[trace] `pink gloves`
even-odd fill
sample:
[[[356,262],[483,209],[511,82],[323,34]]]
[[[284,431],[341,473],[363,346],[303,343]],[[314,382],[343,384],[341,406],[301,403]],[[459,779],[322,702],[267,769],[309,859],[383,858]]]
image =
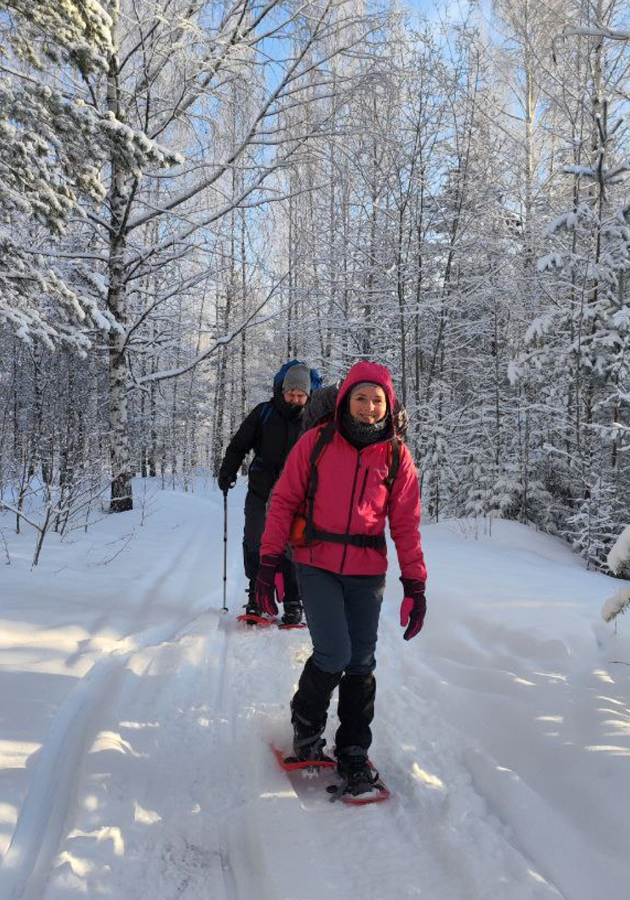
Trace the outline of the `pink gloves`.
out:
[[[401,577],[404,590],[404,598],[401,605],[400,616],[401,627],[405,627],[404,640],[409,640],[417,635],[422,629],[426,612],[425,584],[420,580]]]
[[[256,582],[256,602],[260,610],[270,616],[276,616],[278,612],[278,608],[275,599],[275,586],[276,572],[283,558],[279,555],[262,556]]]

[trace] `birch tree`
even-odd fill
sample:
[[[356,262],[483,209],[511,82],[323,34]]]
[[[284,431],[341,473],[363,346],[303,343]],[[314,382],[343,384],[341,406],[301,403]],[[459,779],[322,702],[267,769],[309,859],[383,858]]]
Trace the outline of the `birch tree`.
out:
[[[326,127],[327,117],[309,96],[309,74],[315,74],[319,94],[326,92],[330,56],[351,52],[365,40],[372,26],[350,3],[322,0],[299,6],[278,0],[261,7],[249,0],[212,4],[184,0],[128,3],[118,0],[110,5],[113,38],[106,83],[93,88],[95,107],[144,131],[148,137],[184,154],[180,165],[164,176],[157,170],[129,173],[112,159],[107,203],[90,219],[99,236],[103,272],[107,285],[107,307],[117,326],[109,338],[109,378],[112,487],[112,511],[122,511],[132,506],[131,476],[134,469],[129,438],[129,389],[132,382],[129,335],[139,324],[131,318],[130,293],[156,270],[163,273],[201,244],[235,208],[256,207],[277,198],[278,173],[301,148]],[[234,80],[250,79],[260,100],[249,110],[236,143],[219,130],[222,109],[231,102]],[[185,294],[202,276],[206,260],[197,253],[198,268],[185,266],[176,290]],[[282,115],[287,108],[311,108],[289,135],[284,127]],[[140,312],[144,320],[159,314],[164,296],[157,296]],[[172,369],[140,378],[139,385],[175,374]],[[211,354],[204,351],[176,368],[187,370]],[[229,194],[235,170],[239,172],[241,190],[237,196]],[[157,222],[158,239],[146,245],[147,228]]]

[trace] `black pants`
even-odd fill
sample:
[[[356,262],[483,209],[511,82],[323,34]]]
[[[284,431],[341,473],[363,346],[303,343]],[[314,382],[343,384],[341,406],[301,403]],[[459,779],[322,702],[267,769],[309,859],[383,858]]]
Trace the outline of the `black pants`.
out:
[[[259,556],[262,536],[264,532],[266,515],[266,501],[251,491],[247,492],[245,503],[245,521],[243,541],[244,563],[245,573],[250,583],[250,593],[253,599],[254,593],[254,588],[260,562]],[[284,578],[285,598],[286,603],[299,602],[300,596],[294,567],[290,559],[284,556],[280,567]]]

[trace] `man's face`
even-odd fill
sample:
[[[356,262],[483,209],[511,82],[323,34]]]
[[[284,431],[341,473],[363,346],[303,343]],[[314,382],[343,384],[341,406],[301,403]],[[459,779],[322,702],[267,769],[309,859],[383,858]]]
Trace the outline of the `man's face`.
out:
[[[283,397],[286,403],[293,406],[298,406],[302,407],[305,406],[308,400],[308,396],[304,391],[297,389],[292,389],[283,393]]]

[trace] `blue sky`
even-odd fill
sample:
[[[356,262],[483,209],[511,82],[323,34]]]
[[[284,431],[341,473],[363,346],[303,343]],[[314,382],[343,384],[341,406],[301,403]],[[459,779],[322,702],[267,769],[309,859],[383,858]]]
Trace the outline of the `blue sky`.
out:
[[[425,12],[430,19],[441,17],[445,18],[445,8],[448,8],[448,19],[460,19],[469,6],[469,0],[398,0],[401,4],[408,7],[413,10]]]

